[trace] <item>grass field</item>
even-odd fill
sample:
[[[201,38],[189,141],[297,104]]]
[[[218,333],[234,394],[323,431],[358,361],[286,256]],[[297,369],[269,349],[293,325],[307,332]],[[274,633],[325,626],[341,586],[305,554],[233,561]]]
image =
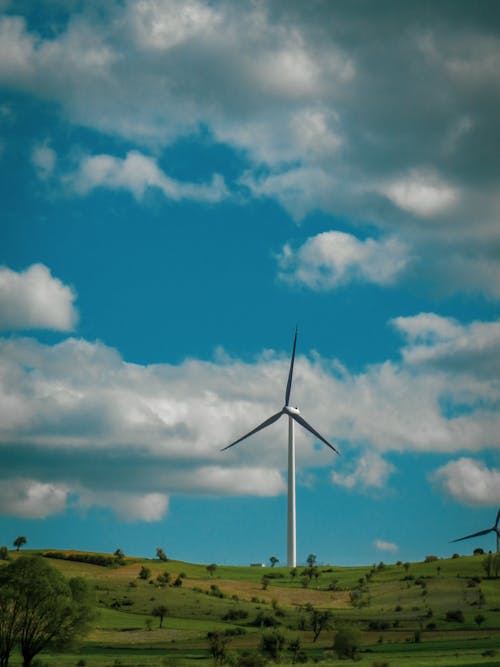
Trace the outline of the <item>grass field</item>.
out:
[[[326,665],[345,665],[332,650],[335,633],[345,623],[355,624],[361,629],[361,647],[358,664],[374,667],[435,667],[500,665],[500,579],[487,579],[482,564],[483,556],[470,556],[419,563],[357,567],[319,566],[310,577],[306,569],[299,567],[296,573],[285,567],[266,568],[218,566],[211,575],[205,565],[125,557],[122,567],[106,567],[52,557],[48,561],[67,577],[81,576],[87,579],[95,595],[95,614],[91,629],[82,643],[70,653],[40,655],[40,664],[60,667],[84,665],[88,667],[158,665],[177,667],[213,664],[206,633],[217,632],[225,637],[228,663],[236,664],[240,655],[246,651],[256,654],[260,649],[263,634],[276,630],[286,639],[280,658],[281,664],[292,664],[294,655],[287,647],[290,641],[300,639],[301,659]],[[331,627],[323,630],[315,642],[311,622],[311,609],[330,611]],[[169,608],[162,627],[152,612],[159,604]],[[146,580],[139,577],[142,566],[151,572]],[[11,665],[21,665],[20,656],[14,656]],[[161,581],[166,572],[170,582]],[[71,552],[57,552],[64,557]]]

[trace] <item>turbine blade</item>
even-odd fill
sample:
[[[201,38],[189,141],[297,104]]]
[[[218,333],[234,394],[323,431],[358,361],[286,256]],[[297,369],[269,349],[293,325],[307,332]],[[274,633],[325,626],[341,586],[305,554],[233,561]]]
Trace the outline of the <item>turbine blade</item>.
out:
[[[315,436],[331,449],[338,454],[339,454],[338,450],[332,445],[322,436],[304,419],[300,415],[292,414],[291,417],[307,430]]]
[[[292,353],[290,366],[287,384],[286,388],[285,401],[285,405],[289,405],[289,402],[291,390],[293,374],[294,362],[296,347],[297,335],[298,331],[298,327],[296,326]]]
[[[255,428],[249,432],[227,446],[219,451],[224,451],[235,445],[254,434],[270,425],[279,419],[283,413],[281,410],[280,412],[275,414],[263,422]]]
[[[500,520],[500,509],[499,509],[497,514],[495,523],[494,527],[497,528]]]
[[[479,536],[485,535],[493,531],[495,529],[491,528],[489,529],[484,530],[453,540],[451,540],[450,543],[456,542],[460,541]]]

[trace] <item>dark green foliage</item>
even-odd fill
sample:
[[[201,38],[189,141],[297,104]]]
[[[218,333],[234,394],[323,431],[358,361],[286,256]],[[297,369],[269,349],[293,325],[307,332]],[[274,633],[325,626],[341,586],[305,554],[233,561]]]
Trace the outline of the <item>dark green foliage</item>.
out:
[[[486,620],[486,617],[482,614],[478,613],[474,618],[475,623],[480,627],[482,623]]]
[[[359,651],[361,638],[360,630],[356,626],[348,625],[339,628],[334,640],[333,648],[339,659],[355,659]]]
[[[225,662],[226,656],[226,647],[228,640],[227,636],[217,631],[208,632],[207,637],[209,644],[209,650],[212,657],[215,663],[221,663]]]
[[[208,573],[211,577],[213,577],[217,568],[217,565],[214,563],[211,564],[206,566],[206,569]]]
[[[281,633],[277,631],[262,634],[261,643],[261,651],[275,662],[280,662],[281,653],[285,645],[285,636]]]
[[[0,560],[9,560],[9,551],[7,546],[0,546]]]
[[[278,562],[279,564],[279,559],[277,557],[273,556],[271,556],[269,560],[270,560],[271,566],[272,567],[274,567]]]
[[[459,610],[450,610],[446,612],[445,620],[448,621],[453,621],[461,623],[464,623],[465,620],[464,615],[462,610],[458,609]]]
[[[309,554],[306,561],[309,567],[314,567],[316,563],[317,559],[317,557],[316,555],[311,553],[312,554]]]
[[[15,546],[17,551],[23,546],[27,543],[27,538],[24,536],[19,536],[13,541],[13,546]]]
[[[279,627],[280,623],[273,615],[260,611],[257,615],[254,621],[250,625],[258,627]]]
[[[160,618],[159,627],[162,628],[164,618],[168,615],[168,609],[165,605],[161,604],[153,608],[152,612],[152,616]]]
[[[230,609],[223,617],[223,621],[229,621],[242,620],[248,618],[248,612],[242,609]]]
[[[165,552],[161,547],[157,547],[156,551],[156,555],[159,560],[165,562],[169,561]]]
[[[139,573],[138,578],[142,580],[149,580],[151,577],[151,570],[145,566],[141,566],[141,569]]]
[[[22,654],[24,667],[29,667],[37,654],[49,647],[62,647],[69,644],[72,639],[86,631],[91,614],[90,592],[84,579],[66,580],[60,573],[39,557],[22,557],[0,570],[0,637],[0,665],[6,666],[13,646],[18,643]]]
[[[434,555],[427,555],[425,558],[425,562],[427,563],[437,561],[438,559],[438,557]]]
[[[107,556],[99,554],[81,553],[48,552],[44,552],[42,555],[46,558],[65,560],[76,562],[80,562],[105,567],[116,566],[119,559],[116,557]]]

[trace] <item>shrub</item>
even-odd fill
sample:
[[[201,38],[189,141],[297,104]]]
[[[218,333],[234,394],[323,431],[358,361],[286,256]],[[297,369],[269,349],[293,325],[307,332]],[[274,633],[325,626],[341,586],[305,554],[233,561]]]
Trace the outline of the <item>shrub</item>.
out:
[[[463,611],[459,609],[460,610],[450,610],[446,612],[445,620],[448,621],[455,621],[460,623],[464,623],[465,619],[464,616]]]
[[[230,609],[221,619],[225,621],[230,621],[244,619],[248,618],[248,612],[242,609]]]
[[[426,563],[433,562],[438,560],[438,557],[434,555],[427,555],[424,562]]]
[[[339,659],[349,658],[351,659],[355,659],[359,651],[361,635],[360,630],[355,626],[344,626],[339,628],[334,640],[333,648]]]

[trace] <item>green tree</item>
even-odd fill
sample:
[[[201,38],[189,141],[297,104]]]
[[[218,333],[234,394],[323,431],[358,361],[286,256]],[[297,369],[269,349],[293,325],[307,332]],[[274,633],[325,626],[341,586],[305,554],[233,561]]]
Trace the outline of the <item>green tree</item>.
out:
[[[330,629],[331,625],[331,614],[329,610],[321,610],[313,608],[310,604],[309,615],[309,619],[311,628],[313,632],[313,642],[316,642],[320,635],[323,630]]]
[[[24,536],[19,536],[14,540],[13,544],[16,548],[17,552],[23,546],[27,543],[27,538]]]
[[[276,662],[280,662],[281,653],[285,645],[285,637],[281,632],[277,631],[263,634],[261,640],[261,651]]]
[[[339,659],[344,659],[346,658],[355,659],[359,651],[361,636],[360,630],[355,626],[352,625],[340,627],[336,635],[333,646],[335,652],[336,652]]]
[[[211,631],[207,633],[207,637],[209,644],[209,651],[215,663],[221,663],[225,662],[226,658],[226,646],[229,639],[223,635],[223,633],[216,631]]]
[[[23,667],[30,667],[35,656],[46,648],[61,648],[68,645],[74,638],[85,633],[91,616],[90,592],[84,579],[73,579],[69,581],[42,558],[25,556],[0,569],[0,623],[1,633],[0,648],[1,652],[0,665],[4,667],[8,664],[10,650],[14,644],[18,644],[23,655]]]
[[[480,627],[482,623],[486,620],[486,618],[483,614],[479,613],[474,618],[475,623]]]
[[[151,578],[151,570],[145,566],[141,566],[141,569],[139,573],[138,577],[143,580],[147,580]]]
[[[157,547],[156,551],[156,555],[159,560],[165,562],[169,561],[165,552],[161,547]]]
[[[274,567],[278,562],[279,564],[279,559],[275,556],[271,556],[269,560],[270,560],[271,566],[272,567]]]
[[[206,569],[208,573],[211,577],[213,577],[217,568],[217,565],[214,563],[211,564],[206,566]]]
[[[494,558],[492,554],[488,554],[483,560],[482,562],[482,566],[485,571],[488,578],[490,578],[492,575],[494,563]]]
[[[9,551],[7,546],[0,546],[0,560],[9,560]]]
[[[316,555],[311,553],[312,554],[309,554],[306,561],[309,567],[312,568],[315,566],[317,560],[317,556]]]
[[[168,615],[168,609],[165,605],[161,604],[153,608],[152,612],[152,616],[157,617],[160,619],[159,626],[159,628],[162,628],[164,618]]]

